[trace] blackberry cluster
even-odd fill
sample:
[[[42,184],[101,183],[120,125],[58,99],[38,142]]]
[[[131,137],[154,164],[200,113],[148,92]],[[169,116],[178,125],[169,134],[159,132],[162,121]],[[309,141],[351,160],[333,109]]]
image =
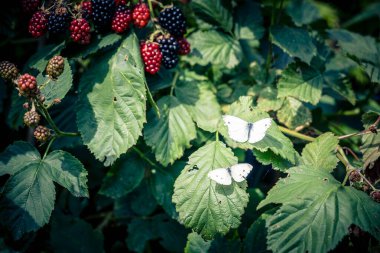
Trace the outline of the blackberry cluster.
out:
[[[79,18],[80,19],[74,19],[71,23],[70,25],[71,37],[74,41],[80,44],[88,44],[90,43],[91,35],[90,31],[91,29],[89,24],[87,21],[87,20]]]
[[[70,21],[70,16],[66,8],[64,7],[60,7],[55,10],[55,12],[50,14],[48,18],[48,22],[47,27],[48,25],[48,31],[54,34],[58,34],[63,32],[68,28]]]
[[[121,33],[125,31],[129,28],[130,24],[132,21],[132,13],[130,9],[129,9],[124,5],[118,5],[116,10],[115,15],[112,21],[112,30],[113,30],[117,33]]]
[[[178,45],[179,43],[179,47],[178,54],[181,55],[186,55],[190,53],[191,49],[190,43],[184,38],[179,38],[178,40],[177,38]]]
[[[42,11],[37,11],[39,12],[34,13],[29,22],[29,24],[28,29],[30,34],[34,37],[39,37],[43,35],[46,31],[48,19],[47,21],[47,15],[46,13]]]
[[[150,13],[149,9],[146,4],[142,3],[138,4],[137,4],[133,10],[133,17],[134,25],[139,28],[143,28],[144,27],[148,24],[150,17]]]
[[[35,137],[37,141],[41,142],[45,142],[50,138],[51,134],[50,129],[41,125],[38,125],[34,131],[34,137]]]
[[[38,91],[37,82],[35,77],[29,74],[24,74],[20,76],[18,80],[18,86],[20,94],[27,97],[34,97],[39,93]]]
[[[81,5],[81,9],[82,17],[87,20],[91,18],[92,16],[92,6],[91,1],[83,1]]]
[[[0,75],[4,80],[11,81],[17,79],[18,75],[19,75],[19,71],[16,66],[16,65],[8,61],[4,61],[0,62]]]
[[[21,0],[22,10],[26,13],[30,14],[36,11],[40,5],[40,0]]]
[[[152,42],[144,42],[140,44],[140,49],[142,57],[145,67],[145,71],[151,74],[155,74],[159,71],[162,59],[162,53],[161,53],[159,44]]]
[[[161,27],[167,30],[170,34],[178,37],[182,37],[185,34],[186,30],[186,22],[185,17],[182,11],[178,8],[174,6],[173,7],[167,8],[160,12],[158,20]]]
[[[162,51],[162,63],[166,69],[171,69],[175,67],[178,63],[179,60],[178,55],[179,45],[175,38],[170,36],[166,37],[162,37],[157,39],[158,44],[159,42],[161,53]]]
[[[61,75],[63,73],[64,69],[64,59],[63,57],[58,55],[59,56],[55,56],[49,60],[49,61],[46,68],[46,72],[51,78],[55,79]]]
[[[33,110],[34,111],[29,111],[24,114],[23,120],[25,125],[29,127],[34,127],[38,125],[40,121],[40,116],[37,112]]]
[[[115,10],[115,4],[114,0],[91,0],[92,12],[92,17],[94,24],[95,25],[97,29],[102,30],[110,26]]]

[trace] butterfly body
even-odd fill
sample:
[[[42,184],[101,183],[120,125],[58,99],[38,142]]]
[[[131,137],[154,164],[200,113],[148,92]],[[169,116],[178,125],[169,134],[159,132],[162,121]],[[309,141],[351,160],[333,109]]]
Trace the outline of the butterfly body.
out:
[[[226,185],[231,185],[232,181],[232,179],[237,182],[241,182],[244,181],[252,169],[253,168],[251,164],[245,163],[240,163],[242,164],[237,164],[230,167],[224,168],[220,168],[213,170],[208,173],[208,177],[213,180],[219,184]]]
[[[264,138],[267,131],[271,125],[271,118],[265,118],[255,122],[248,122],[235,116],[229,115],[224,115],[223,118],[224,122],[228,129],[228,133],[230,138],[237,142],[243,143],[248,142],[252,144],[258,142]]]

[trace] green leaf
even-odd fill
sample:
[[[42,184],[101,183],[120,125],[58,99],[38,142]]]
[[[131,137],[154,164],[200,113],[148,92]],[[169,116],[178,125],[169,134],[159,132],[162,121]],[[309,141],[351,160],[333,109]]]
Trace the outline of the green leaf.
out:
[[[37,77],[37,82],[39,85],[41,92],[45,97],[44,104],[49,105],[53,104],[54,99],[63,99],[67,93],[70,89],[73,81],[71,68],[66,58],[64,58],[64,70],[62,74],[55,80],[53,80],[47,76],[45,76],[41,73]]]
[[[272,42],[279,47],[286,53],[293,57],[297,57],[302,61],[306,63],[310,64],[313,57],[317,55],[317,49],[313,42],[311,37],[306,30],[299,28],[293,28],[285,26],[276,26],[270,29],[270,34],[272,38]]]
[[[145,167],[141,160],[135,156],[124,156],[119,158],[107,173],[105,178],[104,178],[102,186],[99,193],[112,198],[119,198],[126,195],[133,190],[139,185],[143,178],[145,173]]]
[[[62,50],[63,50],[65,46],[64,42],[61,43],[57,45],[55,44],[51,44],[44,46],[37,51],[34,55],[32,55],[25,65],[32,69],[35,69],[39,71],[39,72],[43,72],[45,69],[48,62],[53,56],[58,55],[59,55]]]
[[[343,74],[339,71],[328,71],[323,74],[324,80],[327,84],[328,86],[353,105],[357,104],[356,103],[356,96],[351,84],[349,77]]]
[[[373,38],[368,36],[364,36],[342,29],[332,29],[327,31],[331,39],[336,40],[341,48],[345,52],[350,56],[363,67],[364,71],[368,74],[372,82],[380,83],[380,44],[375,42],[377,41]]]
[[[146,110],[146,93],[144,72],[140,56],[138,40],[134,34],[130,33],[117,50],[104,54],[94,61],[94,63],[83,75],[80,83],[79,92],[79,100],[77,108],[77,122],[83,141],[98,160],[103,161],[106,166],[110,165],[122,154],[135,144],[142,132],[143,124],[146,120],[145,112]]]
[[[175,94],[179,102],[183,104],[184,106],[189,112],[193,119],[197,123],[198,127],[206,131],[215,132],[217,129],[218,124],[221,117],[221,109],[215,94],[212,89],[213,88],[212,84],[208,82],[206,77],[199,76],[192,72],[189,72],[186,76],[181,76],[179,80],[176,85]]]
[[[250,227],[246,235],[244,242],[244,252],[247,253],[253,252],[262,253],[267,253],[271,252],[267,249],[266,241],[267,242],[266,238],[267,236],[266,220],[272,216],[272,214],[267,213],[263,213]]]
[[[332,172],[337,165],[338,159],[335,154],[339,142],[338,138],[331,133],[324,133],[314,140],[313,142],[306,145],[302,152],[301,164],[310,166],[328,172]]]
[[[7,115],[7,121],[6,121],[8,126],[13,129],[17,129],[22,126],[23,126],[23,117],[26,110],[22,110],[19,108],[22,108],[24,103],[26,102],[25,98],[18,95],[18,92],[15,88],[12,92],[11,99],[11,105]]]
[[[148,216],[154,212],[157,207],[157,203],[151,191],[149,183],[147,180],[144,180],[133,192],[129,194],[128,198],[130,202],[130,206],[132,211],[141,216]]]
[[[208,31],[199,31],[195,32],[188,38],[190,43],[195,46],[193,49],[193,54],[198,56],[200,62],[209,63],[215,64],[224,66],[228,68],[232,68],[239,64],[243,56],[243,54],[239,43],[236,39],[235,41],[231,36],[212,30]]]
[[[363,167],[365,168],[369,166],[372,168],[374,164],[374,163],[380,156],[380,134],[367,134],[362,136],[361,141],[362,145],[360,148],[361,153],[362,151],[364,164]],[[364,114],[363,113],[362,120],[364,129],[368,129],[372,124],[374,124],[380,115],[378,112],[371,111]]]
[[[323,80],[321,73],[313,68],[308,66],[305,64],[301,64],[293,63],[288,66],[283,72],[281,77],[278,83],[278,98],[284,97],[291,96],[305,102],[309,102],[314,105],[318,103],[320,99],[322,94],[322,90]]]
[[[360,22],[362,22],[371,18],[380,16],[380,3],[376,2],[367,5],[363,11],[351,18],[343,24],[342,23],[342,27],[348,27],[356,24]]]
[[[174,161],[182,156],[186,148],[190,147],[190,141],[196,138],[196,129],[190,115],[184,106],[174,96],[164,96],[157,103],[161,113],[161,118],[158,118],[155,112],[151,110],[148,115],[149,120],[144,130],[144,138],[147,144],[153,149],[156,158],[162,165],[166,166],[173,163]]]
[[[240,39],[255,40],[259,40],[263,37],[265,30],[263,26],[263,18],[261,13],[260,4],[256,2],[250,1],[246,1],[238,4],[235,14],[235,20],[234,34]]]
[[[225,146],[222,142],[214,141],[200,148],[189,157],[188,164],[177,179],[174,185],[174,190],[173,201],[179,214],[179,220],[187,227],[191,228],[202,236],[207,239],[211,239],[217,234],[225,234],[232,228],[237,228],[240,223],[240,219],[248,202],[248,195],[245,190],[247,186],[246,181],[239,183],[234,182],[230,185],[226,186],[218,184],[207,177],[207,173],[217,168],[225,168],[237,163],[237,159],[233,154],[231,150]]]
[[[326,252],[334,248],[338,243],[348,232],[348,228],[351,224],[355,224],[365,231],[371,233],[374,237],[379,238],[380,232],[380,205],[372,200],[368,195],[351,187],[342,186],[340,182],[334,179],[328,172],[305,166],[301,166],[288,170],[290,176],[282,179],[271,189],[266,200],[261,203],[259,207],[272,203],[283,204],[271,218],[267,221],[268,233],[268,247],[275,252]]]
[[[172,196],[174,191],[174,187],[173,187],[175,180],[185,166],[185,162],[180,161],[175,163],[170,167],[163,169],[154,169],[154,172],[150,178],[149,182],[151,187],[152,193],[157,202],[161,205],[168,215],[174,219],[178,219],[178,214],[172,201]]]
[[[51,243],[54,249],[54,252],[61,253],[69,252],[94,253],[100,253],[104,252],[103,245],[104,238],[102,233],[93,229],[91,225],[83,220],[61,214],[55,214],[52,220],[51,225],[51,229],[50,233]]]
[[[197,16],[212,24],[219,25],[223,29],[228,32],[232,30],[233,24],[232,20],[232,16],[230,12],[223,4],[221,0],[194,0],[190,3],[193,9]]]
[[[262,152],[270,150],[275,154],[278,155],[292,163],[295,163],[296,155],[296,151],[294,150],[292,142],[281,132],[275,122],[272,121],[272,125],[268,130],[265,136],[262,140],[258,142],[253,144],[248,143],[239,143],[232,140],[228,135],[227,127],[225,126],[223,122],[220,122],[219,127],[219,131],[223,136],[227,144],[233,148],[252,149],[256,149]],[[253,107],[252,97],[246,96],[244,97],[240,97],[238,101],[234,102],[230,107],[226,114],[235,116],[247,121],[248,122],[254,122],[264,118],[266,118],[270,116],[257,108]]]
[[[253,153],[255,157],[261,164],[266,165],[272,165],[275,170],[285,171],[291,167],[292,167],[297,164],[298,159],[299,161],[299,157],[298,153],[296,153],[294,162],[291,162],[286,159],[285,159],[279,155],[275,154],[273,151],[269,150],[263,152],[256,149],[253,149]]]
[[[291,97],[287,97],[283,105],[279,111],[277,113],[277,117],[279,121],[289,128],[294,129],[298,127],[305,126],[309,125],[312,121],[312,117],[311,112],[303,103],[296,99]]]
[[[0,175],[9,174],[11,175],[4,186],[0,198],[0,216],[8,218],[1,221],[12,231],[13,236],[18,239],[25,233],[37,230],[48,222],[54,206],[55,194],[54,181],[66,188],[75,196],[88,197],[88,193],[86,184],[87,180],[86,177],[87,173],[80,162],[70,154],[63,151],[55,151],[49,154],[45,159],[41,159],[40,155],[34,147],[25,142],[18,142],[9,146],[0,156]]]
[[[85,49],[80,51],[78,58],[85,58],[92,54],[96,53],[99,51],[110,47],[121,41],[122,37],[122,36],[118,34],[113,33],[105,36],[100,36],[93,40],[91,42]]]
[[[264,111],[268,112],[271,111],[275,111],[279,110],[282,106],[284,102],[284,98],[277,98],[277,93],[278,95],[277,89],[275,89],[271,87],[266,87],[260,91],[260,94],[257,100],[257,108]]]
[[[307,25],[317,20],[321,17],[318,9],[314,2],[309,0],[292,0],[286,9],[287,14],[291,17],[294,23],[298,26]]]
[[[186,248],[185,246],[184,253],[207,253],[211,245],[211,241],[205,241],[202,237],[202,236],[195,232],[193,232],[188,234]]]

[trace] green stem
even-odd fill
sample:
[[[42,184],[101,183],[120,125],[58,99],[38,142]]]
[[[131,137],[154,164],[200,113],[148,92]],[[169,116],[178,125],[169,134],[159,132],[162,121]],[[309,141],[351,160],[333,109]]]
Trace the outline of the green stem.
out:
[[[151,18],[154,19],[155,17],[153,8],[151,0],[148,0],[149,10],[150,10]]]
[[[291,130],[287,128],[280,126],[278,126],[281,132],[282,132],[286,134],[297,138],[300,139],[311,142],[315,140],[315,138],[307,135],[302,134],[293,130]]]
[[[219,142],[219,133],[220,132],[216,131],[216,141]]]
[[[148,100],[150,104],[154,110],[157,115],[158,118],[160,118],[161,114],[160,116],[160,111],[158,106],[155,101],[154,102],[153,96],[151,92],[147,83],[146,81],[145,84],[147,91]]]
[[[276,20],[276,24],[278,24],[280,20],[282,12],[284,0],[281,0],[280,4],[276,17],[277,17]]]
[[[159,168],[159,166],[158,166],[152,161],[140,150],[136,147],[135,146],[131,148],[141,157],[141,158],[147,162],[152,166],[156,168]]]
[[[341,185],[344,186],[345,186],[349,177],[349,174],[351,174],[347,172],[343,181]]]
[[[179,72],[176,72],[171,85],[170,96],[173,96],[174,90],[176,86],[177,81],[179,77]]]
[[[55,141],[56,137],[54,136],[49,142],[49,143],[47,147],[43,156],[42,160],[44,160],[44,159],[48,153],[51,146],[54,141]]]

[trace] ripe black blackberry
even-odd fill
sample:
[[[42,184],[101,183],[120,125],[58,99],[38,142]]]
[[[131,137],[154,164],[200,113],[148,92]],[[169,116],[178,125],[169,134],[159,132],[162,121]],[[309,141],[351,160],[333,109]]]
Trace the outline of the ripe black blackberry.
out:
[[[48,22],[47,27],[48,25],[48,31],[54,34],[58,34],[64,32],[68,28],[70,20],[70,15],[65,7],[59,7],[61,8],[57,8],[54,12],[50,14],[48,18]]]
[[[28,111],[24,114],[23,121],[24,119],[24,124],[29,127],[33,127],[37,126],[40,121],[40,115],[35,111]]]
[[[179,45],[175,38],[170,36],[162,36],[157,39],[158,44],[159,43],[163,58],[162,57],[162,62],[163,66],[167,69],[171,69],[175,67],[178,63],[179,60],[178,55]]]
[[[51,78],[55,79],[57,78],[63,73],[64,69],[64,58],[61,56],[57,55],[50,59],[48,63],[46,68],[46,72]]]
[[[19,73],[19,71],[16,66],[16,65],[8,61],[4,61],[0,62],[0,76],[5,80],[10,81],[14,80],[18,77]]]
[[[115,4],[114,0],[91,0],[92,12],[92,17],[94,24],[97,29],[102,31],[106,29],[107,28],[111,27],[111,23],[115,12]]]
[[[183,13],[179,8],[172,6],[174,7],[164,9],[159,15],[159,24],[165,29],[172,35],[180,37],[184,35],[186,31],[186,21]]]
[[[177,54],[173,53],[168,53],[170,54],[163,54],[162,61],[163,66],[167,69],[171,69],[177,66],[178,62],[179,62],[179,58]]]
[[[41,125],[38,125],[34,131],[34,137],[35,137],[37,141],[41,142],[45,142],[50,138],[51,134],[50,129]]]

